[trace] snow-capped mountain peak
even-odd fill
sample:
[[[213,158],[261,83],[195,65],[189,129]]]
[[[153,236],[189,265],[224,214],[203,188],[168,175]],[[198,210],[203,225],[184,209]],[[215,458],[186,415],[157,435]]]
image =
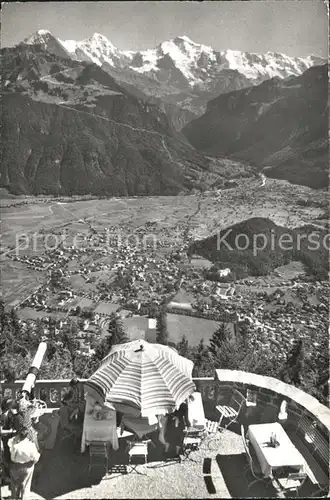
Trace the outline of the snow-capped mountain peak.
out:
[[[44,29],[40,29],[24,40],[25,43],[28,44],[33,44],[42,43],[47,39],[51,37],[55,38],[51,33],[49,30]]]
[[[201,78],[196,74],[200,72],[201,66],[205,69],[216,62],[216,53],[211,47],[193,42],[190,38],[184,35],[161,43],[159,47],[159,52],[163,55],[169,56],[173,61],[175,65],[187,79],[190,85],[194,85],[201,82]]]
[[[99,33],[95,32],[88,40],[94,40],[100,42],[106,43],[110,43],[110,42],[107,37]]]
[[[41,45],[47,50],[55,54],[60,57],[68,57],[68,52],[59,39],[52,35],[50,31],[46,29],[40,29],[24,40],[24,43],[28,45]]]
[[[73,58],[80,60],[89,60],[101,66],[105,62],[113,66],[122,58],[126,58],[127,57],[123,51],[121,51],[108,40],[108,38],[103,35],[95,32],[91,37],[81,41],[67,40],[60,42]]]
[[[124,69],[145,75],[161,82],[174,80],[192,88],[197,87],[202,90],[208,90],[216,86],[216,82],[229,71],[235,71],[248,85],[257,84],[267,79],[277,77],[284,78],[292,75],[297,76],[313,65],[325,63],[322,59],[314,56],[300,57],[290,57],[284,54],[273,52],[259,54],[229,49],[221,51],[215,51],[212,47],[195,42],[186,35],[179,36],[160,43],[156,48],[139,51],[120,50],[104,35],[97,33],[82,41],[68,40],[63,41],[56,38],[47,30],[40,30],[24,41],[25,43],[36,44],[43,44],[47,49],[63,56],[63,54],[77,60],[84,60],[91,61],[101,66],[105,63],[116,69]]]
[[[37,31],[38,34],[42,36],[46,35],[50,35],[52,33],[49,30],[45,29],[41,29]]]

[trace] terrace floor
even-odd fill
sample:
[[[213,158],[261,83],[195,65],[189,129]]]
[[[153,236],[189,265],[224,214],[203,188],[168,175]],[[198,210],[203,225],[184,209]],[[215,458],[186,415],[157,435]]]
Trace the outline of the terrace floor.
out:
[[[161,446],[156,443],[156,447],[149,446],[148,464],[138,466],[139,474],[134,472],[123,473],[115,472],[115,465],[127,465],[126,440],[120,438],[120,448],[109,457],[109,472],[105,475],[105,470],[96,468],[88,475],[89,458],[88,451],[81,455],[79,449],[79,442],[75,448],[73,441],[69,439],[61,441],[59,436],[53,450],[45,450],[36,467],[32,483],[30,498],[50,500],[50,499],[121,498],[169,499],[174,498],[241,498],[284,497],[269,483],[266,489],[266,483],[261,482],[248,486],[254,479],[250,473],[242,475],[247,463],[239,430],[233,429],[218,434],[218,442],[211,437],[202,442],[200,450],[191,453],[189,457],[180,463],[174,458],[165,458]],[[306,482],[300,492],[300,496],[309,496],[313,491],[313,485]],[[2,498],[10,498],[9,489],[3,487]]]

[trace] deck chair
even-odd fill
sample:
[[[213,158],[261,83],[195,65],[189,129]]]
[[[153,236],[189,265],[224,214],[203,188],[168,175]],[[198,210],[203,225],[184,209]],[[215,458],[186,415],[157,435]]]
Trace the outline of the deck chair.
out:
[[[299,494],[299,490],[307,478],[307,473],[305,472],[295,472],[288,474],[287,478],[278,478],[277,481],[283,491],[287,492],[290,491],[295,491],[297,496]]]
[[[90,475],[92,468],[99,467],[104,467],[107,474],[108,470],[108,443],[101,441],[92,441],[89,446],[89,465],[88,474]]]
[[[237,390],[235,389],[231,397],[229,405],[220,405],[216,406],[216,410],[220,413],[219,424],[219,428],[222,429],[221,425],[224,418],[228,419],[228,421],[224,428],[227,429],[232,423],[237,422],[238,417],[242,408],[242,407],[246,400],[244,396]]]
[[[253,475],[254,480],[248,484],[248,490],[255,483],[263,481],[266,485],[266,479],[262,473],[260,466],[258,461],[252,457],[248,443],[245,436],[245,430],[243,425],[241,425],[241,434],[242,440],[244,447],[245,452],[248,463],[246,467],[243,472],[244,478],[249,471]]]
[[[143,465],[147,463],[148,451],[148,441],[133,441],[129,443],[129,448],[128,452],[129,458],[129,465],[130,469],[129,472],[135,472],[139,474],[143,474],[137,470],[138,465]]]

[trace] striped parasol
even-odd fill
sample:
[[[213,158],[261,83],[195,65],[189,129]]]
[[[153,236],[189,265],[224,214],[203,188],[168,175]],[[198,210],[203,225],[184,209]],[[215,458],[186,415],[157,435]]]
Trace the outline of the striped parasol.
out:
[[[108,355],[103,359],[99,368],[85,383],[86,391],[97,395],[104,402],[112,403],[118,411],[144,417],[172,412],[195,391],[195,386],[192,380],[193,363],[179,355],[175,349],[167,346],[156,344],[151,344],[143,340],[137,340],[124,344],[120,344],[113,347]]]

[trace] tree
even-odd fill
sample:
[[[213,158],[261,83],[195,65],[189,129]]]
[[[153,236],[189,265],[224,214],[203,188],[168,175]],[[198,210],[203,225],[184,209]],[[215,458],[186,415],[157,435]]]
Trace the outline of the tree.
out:
[[[0,367],[0,380],[3,379],[8,382],[12,382],[17,379],[21,379],[26,377],[32,361],[32,356],[30,355],[23,356],[22,354],[11,354],[7,353],[3,360],[1,360]]]
[[[129,341],[129,339],[122,320],[119,316],[114,313],[112,313],[110,317],[110,319],[108,327],[108,333],[109,335],[112,339],[112,345],[118,344],[125,343]]]
[[[40,367],[39,376],[40,379],[63,379],[72,378],[74,372],[70,352],[66,349],[58,348],[52,358],[49,362],[43,362]]]
[[[221,341],[220,340],[218,345],[212,344],[212,350],[211,355],[214,365],[214,369],[221,369],[244,370],[246,365],[247,352],[243,343],[239,342],[233,343],[225,339]]]
[[[100,343],[96,346],[95,351],[95,352],[88,362],[88,369],[91,373],[91,374],[97,370],[98,369],[101,362],[109,353],[113,344],[113,340],[112,335],[108,335],[104,337],[103,337]]]
[[[329,344],[328,335],[324,335],[321,340],[317,355],[314,359],[315,369],[317,376],[316,385],[315,383],[316,391],[316,397],[325,405],[329,406],[329,368],[330,364],[329,355]]]
[[[118,315],[115,319],[115,333],[114,340],[113,344],[121,344],[129,342],[129,339],[124,325],[122,320]]]
[[[270,351],[264,349],[262,342],[255,342],[254,332],[245,332],[245,334],[241,334],[234,339],[227,339],[225,333],[224,325],[215,332],[210,341],[210,352],[214,365],[214,369],[225,369],[240,370],[270,376],[278,377],[280,362],[277,355],[279,353],[274,349]]]
[[[290,384],[297,386],[301,385],[303,372],[304,368],[304,348],[303,341],[300,339],[294,342],[294,344],[291,350],[288,354],[284,365],[281,371],[281,376],[282,380]]]
[[[94,315],[93,311],[90,309],[86,308],[82,310],[81,311],[81,307],[80,310],[80,314],[81,318],[86,319],[92,320]],[[76,310],[77,312],[77,307]]]
[[[44,321],[39,317],[37,317],[34,324],[35,324],[35,330],[40,336],[44,335]]]
[[[51,361],[54,356],[55,356],[56,352],[56,345],[54,341],[52,340],[50,340],[47,344],[46,359],[47,361]]]
[[[153,303],[152,302],[149,306],[147,314],[148,314],[150,318],[157,318],[160,312],[159,307],[159,306]]]
[[[189,356],[189,346],[188,341],[186,335],[183,335],[180,341],[180,342],[177,343],[176,348],[179,354],[180,355],[186,358],[190,357]]]
[[[213,361],[208,348],[204,343],[204,338],[199,343],[193,350],[194,374],[194,376],[208,376],[214,374],[214,366]]]
[[[92,375],[93,371],[91,366],[90,359],[86,358],[86,356],[82,354],[77,354],[74,361],[73,370],[77,377],[82,378],[88,378]]]
[[[158,344],[168,345],[168,338],[167,319],[166,315],[167,317],[166,309],[163,307],[159,313],[157,317],[156,332],[157,330],[156,340]]]
[[[16,311],[13,307],[10,312],[11,323],[12,325],[13,333],[15,337],[19,336],[20,332],[20,330],[19,319]]]
[[[225,328],[224,323],[221,323],[218,328],[213,334],[210,340],[210,344],[209,348],[210,352],[214,359],[218,354],[219,348],[221,348],[223,342],[225,341],[226,337]]]
[[[0,325],[2,326],[3,321],[4,317],[5,305],[4,301],[1,297],[0,299]]]

